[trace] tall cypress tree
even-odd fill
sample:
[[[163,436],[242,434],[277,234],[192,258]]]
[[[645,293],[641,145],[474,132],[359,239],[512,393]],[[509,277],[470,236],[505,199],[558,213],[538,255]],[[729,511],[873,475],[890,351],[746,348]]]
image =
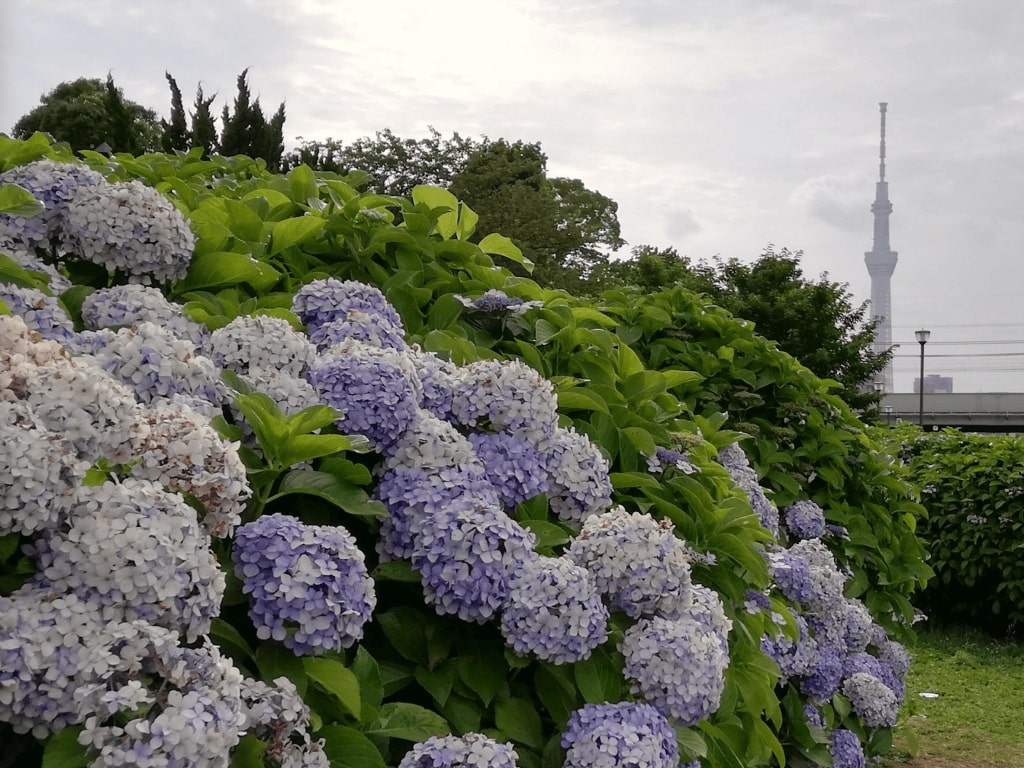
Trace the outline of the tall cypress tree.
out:
[[[194,105],[195,111],[191,113],[190,148],[203,147],[203,159],[207,158],[218,149],[218,140],[216,124],[211,108],[211,104],[216,99],[216,94],[208,98],[204,96],[202,86],[200,83],[197,87],[197,93]]]
[[[181,91],[173,76],[165,71],[165,76],[168,82],[171,93],[171,107],[170,120],[161,120],[162,131],[161,146],[164,152],[171,153],[175,151],[185,151],[189,148],[190,140],[187,121],[183,103]]]

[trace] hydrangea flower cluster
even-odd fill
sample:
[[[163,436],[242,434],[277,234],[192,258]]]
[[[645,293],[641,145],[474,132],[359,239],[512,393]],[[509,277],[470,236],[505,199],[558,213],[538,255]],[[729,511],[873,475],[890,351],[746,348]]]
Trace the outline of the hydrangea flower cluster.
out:
[[[510,647],[521,655],[532,654],[541,659],[555,664],[572,663],[589,657],[592,651],[606,640],[608,632],[608,613],[588,571],[565,558],[537,557],[527,560],[511,580],[501,619],[501,631]]]
[[[677,768],[679,764],[678,747],[674,730],[663,714],[649,704],[624,702],[615,704],[588,704],[572,713],[561,739],[561,745],[567,751],[563,768],[616,768],[629,765],[638,768]]]
[[[158,398],[170,398],[178,394],[219,408],[224,398],[218,369],[210,359],[198,353],[193,342],[175,336],[161,325],[148,321],[113,332],[107,330],[95,332],[96,345],[87,353],[101,368],[132,388],[141,402],[149,403]]]
[[[832,734],[829,752],[833,759],[833,768],[866,768],[867,763],[860,740],[854,732],[844,729],[838,729]]]
[[[590,572],[599,591],[606,596],[612,610],[624,611],[630,617],[651,616],[666,604],[685,607],[692,598],[690,571],[680,540],[676,537],[670,521],[655,521],[650,515],[628,512],[620,505],[605,513],[589,517],[584,523],[579,534],[569,545],[567,556]]]
[[[563,521],[578,524],[587,518],[610,507],[612,490],[608,461],[589,437],[572,429],[556,428],[548,476],[548,497],[550,509]]]
[[[169,628],[182,627],[190,641],[209,631],[211,619],[218,615],[226,581],[210,548],[210,540],[199,524],[195,510],[180,497],[146,481],[129,478],[118,484],[108,482],[100,486],[80,486],[71,501],[68,522],[38,541],[35,548],[39,571],[37,575],[54,589],[73,592],[93,602],[112,615],[120,615],[127,621],[138,619]]]
[[[691,462],[687,453],[659,446],[655,453],[646,457],[647,469],[652,473],[661,473],[672,468],[684,474],[691,474],[700,470]]]
[[[407,753],[399,764],[398,768],[518,768],[518,755],[511,743],[500,743],[480,733],[468,733],[460,737],[454,736],[433,737],[417,744]]]
[[[106,179],[100,174],[82,165],[56,162],[47,158],[31,163],[14,167],[0,175],[0,184],[16,184],[28,190],[45,208],[38,216],[24,217],[0,213],[0,242],[7,241],[25,246],[31,253],[40,248],[47,251],[54,245],[61,249],[65,237],[64,230],[66,217],[72,200],[81,189],[106,185]]]
[[[783,517],[786,529],[792,538],[799,540],[820,538],[826,534],[826,522],[823,510],[818,504],[809,500],[799,500],[783,509]]]
[[[315,280],[300,288],[293,297],[292,308],[306,328],[311,338],[317,337],[323,327],[333,321],[346,318],[351,310],[364,312],[380,322],[381,327],[397,328],[400,333],[404,328],[401,319],[396,310],[390,305],[381,291],[373,286],[354,281],[340,281],[333,277],[323,280]]]
[[[296,330],[283,318],[263,315],[237,317],[226,325],[213,331],[202,350],[218,367],[234,371],[243,376],[259,370],[275,371],[299,377],[304,375],[315,355],[315,351],[306,336]]]
[[[163,327],[175,337],[189,340],[199,348],[205,343],[209,335],[205,327],[184,316],[181,306],[168,301],[158,288],[136,284],[127,284],[98,289],[89,294],[83,299],[81,307],[82,319],[86,329],[95,331],[107,328],[136,325],[145,322],[151,322]]]
[[[511,588],[510,581],[520,568],[534,556],[535,536],[504,514],[499,507],[462,497],[439,508],[429,515],[415,536],[411,560],[414,567],[420,572],[427,603],[433,605],[439,614],[455,614],[464,620],[483,623],[492,618],[502,606]]]
[[[696,618],[683,616],[672,619],[657,617],[643,618],[625,631],[619,647],[625,659],[624,674],[631,682],[631,692],[654,706],[668,718],[685,727],[698,723],[718,708],[725,685],[724,674],[729,662],[727,639]]]
[[[509,433],[495,433],[473,432],[468,439],[479,460],[487,469],[490,481],[497,491],[504,506],[512,510],[520,503],[548,490],[548,467],[551,456],[539,452],[531,442]]]
[[[38,332],[43,338],[53,340],[66,345],[77,337],[72,322],[56,299],[36,289],[20,287],[8,284],[0,284],[0,300],[16,315],[20,316],[31,330]]]
[[[289,516],[274,513],[237,528],[232,555],[236,573],[243,582],[243,591],[250,596],[250,616],[261,639],[273,638],[299,655],[313,655],[348,647],[361,638],[376,602],[373,584],[366,569],[364,556],[351,535],[342,527],[308,526]]]
[[[866,672],[855,672],[843,681],[841,691],[849,700],[854,711],[866,726],[873,727],[890,727],[896,725],[899,703],[896,694],[878,678]]]
[[[69,205],[64,225],[68,248],[84,259],[103,266],[112,272],[119,271],[125,274],[130,282],[147,284],[176,280],[185,276],[192,256],[195,238],[183,216],[168,198],[138,180],[123,183],[103,184],[80,188]]]
[[[747,495],[752,508],[759,518],[763,527],[775,537],[779,535],[779,513],[777,507],[766,495],[758,480],[756,472],[751,466],[749,460],[741,447],[734,443],[720,449],[718,459],[728,472],[734,481]]]

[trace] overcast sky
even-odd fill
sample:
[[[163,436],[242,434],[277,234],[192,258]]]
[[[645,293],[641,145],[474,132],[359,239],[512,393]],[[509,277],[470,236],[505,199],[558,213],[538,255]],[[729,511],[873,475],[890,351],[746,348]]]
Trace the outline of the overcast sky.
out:
[[[173,73],[189,101],[200,81],[218,108],[234,96],[236,75],[248,66],[250,84],[268,113],[286,100],[285,137],[356,139],[387,127],[403,137],[423,137],[431,125],[443,133],[542,142],[552,175],[575,177],[618,202],[622,235],[631,245],[673,246],[692,258],[756,258],[768,243],[804,252],[804,272],[846,282],[858,302],[870,295],[863,253],[871,248],[871,203],[878,171],[879,102],[887,101],[887,177],[890,183],[892,247],[900,253],[892,287],[896,390],[910,392],[919,364],[914,329],[929,327],[927,372],[954,376],[956,391],[1024,391],[1024,304],[1020,301],[1024,247],[1024,3],[1013,0],[494,0],[295,0],[285,3],[256,0],[53,0],[0,2],[0,131],[6,131],[61,81],[112,74],[127,96],[166,115],[170,103],[163,72]]]

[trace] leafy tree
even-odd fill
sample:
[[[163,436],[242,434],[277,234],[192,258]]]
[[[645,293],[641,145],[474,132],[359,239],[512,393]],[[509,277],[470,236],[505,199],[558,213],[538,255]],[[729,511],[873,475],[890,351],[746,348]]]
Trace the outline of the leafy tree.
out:
[[[280,166],[284,150],[283,139],[283,127],[285,120],[285,106],[282,101],[277,111],[268,121],[264,114],[258,97],[252,101],[247,79],[247,68],[237,78],[237,93],[232,110],[225,106],[222,113],[223,126],[218,149],[221,154],[230,156],[241,154],[264,159],[271,170],[277,170]]]
[[[154,111],[124,98],[123,93],[114,83],[112,76],[108,75],[107,80],[84,78],[62,83],[40,98],[40,105],[19,119],[12,129],[13,137],[26,138],[37,132],[49,133],[58,141],[67,142],[75,151],[92,150],[106,143],[114,152],[129,152],[135,154],[152,151],[158,148],[161,131],[159,122]]]
[[[487,141],[469,157],[464,167],[452,180],[451,191],[480,215],[477,232],[500,231],[510,236],[535,266],[532,276],[542,285],[576,291],[583,285],[589,272],[607,258],[600,248],[616,249],[624,244],[620,236],[616,203],[598,192],[587,189],[579,179],[548,178],[546,164],[547,159],[539,143],[509,142],[503,140]]]
[[[164,72],[171,91],[171,109],[170,120],[160,120],[163,131],[161,138],[161,146],[164,152],[185,151],[189,148],[190,136],[180,88],[171,74]]]
[[[612,285],[635,285],[654,292],[677,284],[706,295],[736,316],[753,322],[757,333],[775,342],[821,378],[833,379],[843,384],[845,401],[855,410],[868,411],[878,404],[879,396],[870,385],[884,368],[891,354],[878,355],[872,350],[877,320],[867,319],[867,301],[855,307],[847,285],[829,280],[826,272],[817,281],[806,279],[800,266],[802,251],[776,250],[770,244],[757,261],[748,265],[736,259],[705,261],[694,264],[671,248],[664,251],[645,246],[634,249],[632,260],[611,265],[594,278],[603,288]]]
[[[453,133],[452,138],[446,138],[431,126],[428,137],[421,139],[403,139],[388,129],[376,132],[375,137],[364,137],[347,144],[332,138],[323,141],[305,140],[285,158],[285,166],[290,169],[305,164],[317,170],[334,172],[344,175],[354,170],[364,171],[370,175],[369,190],[379,194],[409,197],[414,186],[422,184],[449,187],[454,177],[465,165],[470,155],[482,145],[478,142]]]

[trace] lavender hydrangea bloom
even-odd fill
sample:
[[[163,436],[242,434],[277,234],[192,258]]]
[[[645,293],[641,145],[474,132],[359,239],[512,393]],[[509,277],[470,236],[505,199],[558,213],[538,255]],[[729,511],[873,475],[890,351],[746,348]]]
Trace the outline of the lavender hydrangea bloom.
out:
[[[844,729],[838,729],[832,734],[829,752],[833,759],[833,768],[866,768],[867,763],[860,740],[855,733]]]
[[[418,398],[412,382],[405,372],[393,351],[383,350],[352,340],[333,347],[314,361],[308,373],[308,380],[319,392],[325,403],[343,412],[343,417],[336,423],[342,431],[365,435],[376,448],[386,450],[410,427],[417,415]]]
[[[458,500],[498,507],[500,503],[497,492],[488,480],[483,465],[470,464],[428,470],[400,466],[385,471],[374,491],[374,497],[383,502],[389,512],[389,517],[382,521],[376,548],[383,561],[409,559],[414,551],[414,534],[431,514]]]
[[[718,457],[719,461],[726,469],[734,481],[748,496],[752,509],[758,516],[763,527],[776,537],[779,533],[779,515],[778,510],[774,503],[768,499],[763,489],[760,485],[756,474],[742,448],[737,444],[731,444],[720,449]]]
[[[33,249],[38,248],[49,249],[52,240],[62,245],[69,202],[79,189],[107,185],[105,178],[99,173],[81,165],[56,162],[48,158],[12,168],[0,175],[0,184],[17,184],[32,193],[46,208],[39,215],[28,217],[0,213],[0,241],[7,239]]]
[[[58,433],[45,429],[27,404],[19,401],[9,402],[0,400],[0,536],[16,533],[29,534],[57,526],[77,486],[84,478],[90,462],[80,458],[73,444]]]
[[[407,429],[385,452],[384,467],[388,469],[403,467],[424,469],[476,465],[482,467],[470,441],[449,423],[442,420],[429,410],[419,409],[416,416]]]
[[[760,643],[761,650],[779,666],[783,680],[799,677],[810,673],[814,667],[817,657],[817,644],[814,638],[809,635],[807,623],[802,616],[796,615],[795,620],[799,636],[794,640],[782,634],[775,636],[762,636]]]
[[[402,327],[392,323],[379,315],[356,309],[351,309],[346,313],[309,330],[309,338],[317,347],[322,349],[349,339],[354,339],[374,346],[404,351],[407,347]]]
[[[89,694],[101,695],[111,689],[116,689],[138,676],[139,659],[145,658],[156,647],[177,645],[177,633],[140,622],[118,622],[105,619],[97,606],[73,593],[55,595],[50,587],[30,582],[9,597],[0,597],[0,708],[0,720],[9,723],[16,733],[30,733],[41,739],[72,724],[81,723],[96,709]]]
[[[898,703],[902,703],[905,697],[906,687],[903,677],[905,672],[901,673],[887,660],[869,654],[865,652],[861,652],[852,654],[844,660],[843,674],[846,679],[857,673],[866,673],[881,681],[895,694]]]
[[[210,642],[197,649],[170,647],[146,660],[141,670],[146,677],[158,675],[164,679],[161,700],[140,715],[121,724],[112,722],[109,717],[92,716],[86,720],[78,742],[100,754],[91,766],[126,766],[158,765],[170,768],[187,768],[191,766],[223,766],[231,751],[239,742],[246,719],[241,690],[242,674]]]
[[[66,345],[77,337],[71,320],[56,298],[47,295],[36,289],[19,287],[9,284],[0,283],[0,302],[5,303],[12,313],[21,317],[30,329],[39,333],[42,337]]]
[[[93,330],[150,322],[160,325],[169,331],[172,336],[190,341],[198,347],[205,343],[209,335],[205,327],[189,319],[183,314],[182,307],[167,300],[158,288],[134,284],[128,284],[99,289],[85,297],[81,305],[82,319],[86,329]]]
[[[808,610],[823,616],[834,613],[845,600],[843,592],[847,577],[839,571],[833,555],[819,539],[810,539],[794,543],[789,549],[790,554],[803,559],[808,563],[813,587],[809,595],[805,595],[803,603]]]
[[[544,453],[552,450],[557,418],[557,402],[552,384],[526,364],[518,360],[482,360],[463,367],[456,372],[451,413],[455,424],[469,428],[510,433],[526,439]]]
[[[316,353],[306,336],[295,329],[284,318],[262,315],[237,317],[226,325],[212,332],[202,351],[220,367],[231,370],[243,376],[255,370],[273,370],[297,377],[304,375]]]
[[[366,568],[363,554],[350,534],[342,527],[308,526],[289,516],[274,513],[237,528],[232,554],[236,574],[242,579],[244,592],[250,596],[250,614],[260,639],[274,638],[299,655],[313,655],[348,647],[361,638],[376,603],[373,585]]]
[[[380,319],[388,325],[402,331],[403,327],[401,318],[379,289],[374,286],[354,281],[340,281],[333,277],[310,282],[298,290],[293,297],[292,309],[307,328],[307,332],[313,337],[327,323],[344,317],[352,310],[365,312]]]
[[[625,702],[621,703],[588,704],[572,713],[561,739],[561,746],[567,750],[563,768],[618,768],[623,765],[638,768],[678,768],[679,761],[678,746],[674,730],[663,714],[649,704]]]
[[[211,620],[219,614],[226,580],[210,547],[209,537],[199,524],[196,511],[179,495],[167,492],[155,483],[129,478],[118,484],[108,482],[100,486],[80,486],[74,498],[67,526],[36,542],[35,548],[40,578],[57,591],[72,591],[103,606],[126,621],[139,619],[172,629],[183,629],[190,641],[209,631]]]
[[[910,668],[911,658],[905,647],[901,643],[884,637],[882,638],[873,638],[873,642],[877,647],[878,658],[886,662],[893,670],[896,675],[901,678],[907,674]]]
[[[826,523],[824,513],[821,507],[813,501],[807,500],[799,500],[784,509],[783,514],[786,527],[790,534],[797,539],[808,539],[819,538],[826,534]]]
[[[873,727],[890,727],[896,724],[899,704],[896,694],[884,683],[876,677],[866,672],[857,672],[843,680],[841,691],[850,701],[853,710],[866,726]]]
[[[768,562],[770,572],[776,585],[785,597],[792,601],[805,606],[814,601],[814,584],[811,574],[810,566],[805,559],[788,550],[766,551],[765,556]]]
[[[421,350],[416,344],[409,348],[408,353],[415,366],[422,385],[421,407],[431,412],[441,420],[452,421],[452,404],[454,388],[454,378],[458,368],[452,363],[439,357],[434,353]]]
[[[803,707],[803,711],[809,727],[825,729],[825,721],[819,709],[811,704],[805,704]]]
[[[127,275],[129,282],[148,284],[180,279],[187,273],[195,242],[195,238],[184,216],[168,198],[138,180],[80,188],[71,200],[66,219],[67,247],[82,257],[111,271],[121,271]]]
[[[501,631],[506,641],[515,652],[523,655],[532,654],[541,659],[556,664],[572,663],[588,658],[593,650],[606,640],[608,631],[608,613],[588,572],[565,558],[536,557],[527,561],[511,581],[502,614]]]
[[[103,344],[87,355],[89,360],[133,389],[139,401],[146,403],[180,394],[195,398],[217,406],[225,399],[218,369],[210,359],[198,353],[194,344],[190,341],[174,337],[166,328],[151,322],[144,322],[129,328],[123,328],[116,332],[102,331],[97,334]]]
[[[607,509],[611,504],[612,487],[609,472],[609,463],[597,447],[587,436],[572,429],[557,428],[555,432],[548,478],[549,484],[548,497],[550,509],[563,521],[578,524],[591,516]]]
[[[429,515],[413,533],[412,565],[420,573],[426,600],[440,615],[455,614],[464,620],[484,623],[497,613],[508,593],[511,580],[524,563],[535,557],[533,550],[536,542],[534,535],[504,514],[499,507],[463,497],[443,506]]]
[[[589,517],[584,523],[578,536],[571,543],[566,556],[590,572],[599,591],[606,596],[612,609],[622,611],[634,618],[643,615],[652,615],[667,596],[672,595],[678,600],[691,600],[691,583],[689,566],[684,556],[672,557],[674,553],[682,553],[681,542],[676,538],[671,521],[655,521],[650,515],[628,512],[620,505],[606,513]]]
[[[509,296],[502,291],[495,289],[489,289],[476,299],[470,300],[461,296],[456,296],[464,305],[480,312],[500,314],[504,313],[521,314],[531,308],[544,305],[539,301],[525,301],[521,298]]]
[[[838,691],[843,677],[843,662],[845,658],[845,648],[841,648],[833,644],[824,642],[817,642],[817,654],[809,672],[799,680],[799,689],[817,703],[827,703]]]
[[[497,491],[505,508],[513,509],[520,503],[547,491],[549,456],[540,453],[528,440],[505,433],[478,433],[470,433],[469,440],[480,462],[486,467],[490,481]]]
[[[398,768],[518,768],[518,756],[511,743],[500,743],[482,734],[476,733],[468,733],[462,736],[447,736],[433,737],[417,744],[406,754],[399,764]]]
[[[685,727],[698,723],[718,708],[725,685],[724,674],[730,659],[719,634],[694,618],[684,616],[676,619],[644,618],[625,631],[619,647],[625,659],[623,674],[631,683],[631,692],[649,702],[671,720]]]
[[[842,623],[842,636],[848,651],[854,653],[865,650],[870,643],[872,634],[873,620],[866,606],[860,600],[847,598],[839,606],[837,612],[837,619]]]

